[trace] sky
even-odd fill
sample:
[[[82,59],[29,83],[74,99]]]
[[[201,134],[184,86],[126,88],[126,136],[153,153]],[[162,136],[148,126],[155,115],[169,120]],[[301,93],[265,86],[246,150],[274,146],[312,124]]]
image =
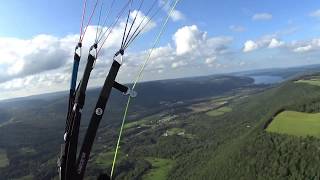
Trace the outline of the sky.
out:
[[[142,9],[138,9],[141,0],[133,0],[129,23],[137,16],[136,23],[149,18],[159,9],[159,11],[142,32],[126,51],[124,61],[118,78],[120,82],[128,83],[134,80],[148,54],[152,49],[151,59],[143,74],[142,81],[177,78],[267,68],[289,67],[314,64],[320,64],[320,0],[314,0],[270,0],[266,1],[256,0],[202,0],[198,1],[190,0],[181,0],[171,15],[169,11],[173,0],[157,0],[156,5],[149,14],[147,13],[152,4],[153,0],[145,0]],[[0,99],[5,99],[51,92],[68,90],[72,66],[74,49],[79,39],[83,0],[56,0],[52,1],[34,0],[12,0],[3,2],[0,9]],[[81,78],[89,47],[94,43],[97,29],[106,30],[114,22],[119,11],[126,4],[127,0],[114,1],[113,9],[109,10],[113,0],[98,0],[97,6],[91,22],[88,27],[83,42],[82,57],[79,72]],[[99,55],[89,83],[89,87],[96,87],[102,85],[110,66],[113,55],[120,47],[128,9],[114,27]],[[165,31],[154,49],[152,47],[165,19],[170,14],[170,18]],[[84,21],[86,25],[97,0],[87,0],[86,12]],[[101,23],[107,17],[106,24]],[[100,24],[99,19],[100,9],[101,13]]]

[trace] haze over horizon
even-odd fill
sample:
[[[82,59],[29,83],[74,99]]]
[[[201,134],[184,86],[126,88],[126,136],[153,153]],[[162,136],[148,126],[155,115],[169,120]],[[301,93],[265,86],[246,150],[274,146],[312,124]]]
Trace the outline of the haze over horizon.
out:
[[[302,2],[297,0],[292,1],[286,0],[280,2],[273,0],[263,3],[258,0],[252,0],[245,2],[239,0],[215,1],[208,1],[204,3],[196,3],[186,0],[182,0],[175,11],[161,40],[160,44],[154,51],[151,62],[144,73],[144,81],[148,80],[167,79],[223,73],[266,68],[290,67],[320,63],[320,2],[315,0],[304,2],[303,6],[298,5]],[[0,10],[0,99],[4,99],[58,91],[68,90],[71,73],[74,47],[78,40],[82,0],[76,0],[65,2],[61,0],[46,2],[35,0],[24,2],[15,0],[2,3]],[[146,53],[151,46],[161,24],[162,17],[168,12],[165,8],[158,17],[154,19],[142,35],[127,52],[124,65],[120,73],[120,82],[131,82],[145,59]],[[109,68],[112,57],[120,45],[125,18],[123,16],[106,44],[101,55],[98,59],[88,87],[101,86]],[[96,30],[97,14],[88,29],[84,44],[85,48],[78,75],[82,75],[87,49],[93,42]],[[141,11],[140,18],[143,18],[145,12]],[[124,2],[121,2],[115,7],[119,8]]]

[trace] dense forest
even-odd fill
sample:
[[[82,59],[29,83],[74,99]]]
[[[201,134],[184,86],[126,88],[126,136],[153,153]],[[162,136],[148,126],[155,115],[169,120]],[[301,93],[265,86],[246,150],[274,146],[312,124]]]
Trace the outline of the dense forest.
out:
[[[320,176],[319,152],[320,140],[312,137],[304,138],[300,138],[286,135],[272,134],[265,132],[263,127],[270,117],[280,109],[284,109],[312,112],[319,112],[319,108],[314,104],[319,104],[320,87],[302,84],[297,84],[292,81],[283,84],[279,87],[273,89],[251,97],[234,105],[234,111],[226,115],[220,120],[224,125],[219,127],[220,137],[216,139],[202,147],[188,154],[181,157],[178,164],[171,173],[170,179],[273,179],[318,179]],[[203,120],[210,124],[210,120],[207,118]],[[209,132],[206,138],[213,136]],[[210,127],[215,127],[215,124]]]

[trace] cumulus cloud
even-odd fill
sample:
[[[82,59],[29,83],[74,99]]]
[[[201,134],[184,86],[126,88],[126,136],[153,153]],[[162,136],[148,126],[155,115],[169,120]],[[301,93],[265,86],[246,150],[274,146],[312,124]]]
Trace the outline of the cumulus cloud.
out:
[[[191,25],[193,26],[185,26],[177,30],[173,37],[176,47],[176,53],[179,57],[181,55],[192,54],[209,54],[207,53],[216,54],[221,54],[226,53],[228,49],[228,45],[233,41],[232,37],[219,36],[221,37],[213,37],[209,38],[207,35],[207,32],[204,32],[198,29],[199,28],[195,25]]]
[[[289,45],[289,48],[293,50],[294,52],[299,53],[305,53],[318,50],[319,52],[320,48],[320,38],[314,38],[314,39],[307,41],[299,41],[301,42],[297,41],[293,42]]]
[[[245,52],[250,52],[255,50],[258,49],[258,44],[255,42],[251,40],[249,40],[245,42],[243,50]]]
[[[199,31],[197,26],[193,25],[191,26],[186,26],[182,28],[181,28],[175,33],[173,38],[176,44],[176,51],[178,55],[182,55],[191,52],[196,49],[205,41],[207,34],[204,32]]]
[[[0,52],[1,56],[0,63],[0,90],[2,90],[2,95],[5,94],[16,96],[15,94],[26,95],[41,93],[57,90],[63,90],[69,82],[70,74],[72,67],[74,48],[79,38],[79,34],[73,34],[62,37],[57,37],[45,34],[41,34],[29,39],[25,39],[0,37]],[[119,24],[115,26],[100,54],[96,63],[95,69],[92,73],[91,80],[93,86],[97,82],[105,77],[107,67],[115,51],[119,48],[120,44],[119,39],[121,40],[123,33],[125,19],[121,19]],[[97,26],[89,26],[87,30],[83,43],[82,57],[79,71],[81,75],[83,70],[89,48],[95,41]],[[133,11],[130,16],[131,21],[137,14],[137,22],[142,20],[147,21],[149,17],[146,17],[141,11]],[[141,34],[145,33],[156,27],[156,23],[154,21],[150,21],[148,25]],[[106,27],[98,27],[101,31],[109,29]],[[105,38],[109,33],[107,33],[101,38]],[[134,29],[138,23],[133,27]],[[24,90],[21,90],[22,86]]]
[[[283,47],[285,46],[285,42],[282,41],[274,37],[270,36],[265,36],[255,41],[251,40],[246,41],[244,44],[243,52],[249,52],[263,48],[269,48],[271,49]]]
[[[60,38],[49,35],[40,35],[28,40],[13,38],[0,38],[0,52],[4,58],[0,58],[0,89],[3,94],[10,96],[35,94],[60,90],[65,90],[69,80],[72,66],[74,45],[78,42],[79,35],[75,34]],[[155,48],[151,56],[151,61],[145,72],[147,74],[145,80],[153,80],[159,78],[160,74],[162,78],[179,77],[183,77],[183,72],[181,69],[192,72],[195,69],[189,67],[225,68],[216,60],[228,54],[230,50],[229,46],[233,41],[233,37],[208,37],[206,32],[201,30],[195,25],[180,27],[172,37],[173,41],[163,46]],[[119,48],[119,40],[122,35],[124,26],[124,22],[120,22],[115,28],[96,63],[95,69],[92,72],[89,86],[101,85],[101,83],[104,79],[110,64],[108,60],[112,58],[113,53]],[[151,49],[139,52],[133,52],[127,51],[124,63],[119,76],[120,82],[131,82],[141,66]],[[83,44],[88,45],[93,44],[97,26],[89,26]],[[82,58],[79,73],[83,70],[89,46],[84,46]],[[133,12],[130,16],[131,19],[138,13],[137,18],[143,19],[143,13]],[[107,27],[99,27],[105,30]],[[154,24],[150,29],[155,28]]]
[[[159,47],[154,49],[151,55],[151,60],[149,64],[146,69],[145,73],[149,75],[145,77],[148,79],[157,75],[162,74],[162,75],[171,73],[172,77],[177,77],[180,72],[182,73],[185,71],[190,71],[190,69],[195,69],[195,67],[214,68],[218,68],[223,69],[225,66],[218,65],[218,59],[222,58],[222,59],[230,53],[230,45],[233,41],[233,37],[226,37],[222,36],[218,37],[208,37],[206,32],[202,31],[195,25],[180,27],[172,37],[174,45],[170,43],[164,46]],[[131,70],[139,64],[141,64],[141,59],[145,59],[147,54],[151,50],[147,50],[136,54],[131,54],[129,58],[127,63]],[[162,73],[165,71],[167,73]]]
[[[59,39],[53,36],[47,35],[39,35],[29,40],[25,40],[16,38],[0,38],[0,54],[5,58],[0,61],[0,66],[6,70],[1,73],[0,83],[8,80],[25,76],[43,72],[46,71],[56,69],[64,65],[67,61],[73,48],[66,48],[63,44],[65,41],[65,39]]]
[[[279,39],[273,38],[272,38],[268,46],[270,48],[277,48],[283,46],[285,43],[282,41],[277,40]]]
[[[79,34],[69,35],[59,38],[51,35],[41,34],[29,39],[10,38],[0,37],[0,53],[2,57],[0,60],[0,83],[14,79],[49,71],[60,69],[67,65],[72,63],[74,47],[78,40]],[[119,39],[122,39],[123,31],[125,24],[123,19],[116,27],[115,25],[113,32],[108,37],[108,41],[104,46],[100,57],[104,59],[104,54],[110,50],[114,51],[115,48],[119,48]],[[83,51],[84,52],[83,57],[86,57],[90,45],[92,45],[96,36],[96,26],[89,26],[86,33],[83,43],[84,44]],[[130,15],[131,20],[137,15],[136,23],[132,29],[136,28],[141,21],[147,22],[148,18],[141,11],[134,10]],[[142,33],[144,33],[154,28],[157,24],[151,20]],[[107,27],[97,27],[103,31],[108,29]],[[107,37],[108,33],[105,33],[103,38]],[[81,61],[83,65],[86,61]]]
[[[249,40],[244,43],[243,52],[249,52],[264,48],[273,49],[282,49],[293,52],[298,53],[306,53],[316,51],[320,51],[320,38],[316,38],[309,40],[297,41],[285,42],[278,39],[277,37],[273,36],[265,36],[255,41],[251,40]]]
[[[301,53],[310,51],[312,48],[312,46],[310,45],[305,45],[307,46],[303,46],[295,48],[292,50],[295,52]]]
[[[271,20],[273,18],[272,14],[268,13],[256,13],[258,14],[254,14],[252,18],[252,20],[256,21],[260,21]]]

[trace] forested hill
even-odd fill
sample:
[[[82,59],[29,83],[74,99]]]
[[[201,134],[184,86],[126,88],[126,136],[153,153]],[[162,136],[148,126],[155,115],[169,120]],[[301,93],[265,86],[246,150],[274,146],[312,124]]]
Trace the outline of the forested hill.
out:
[[[233,111],[217,119],[207,117],[202,115],[194,118],[199,119],[204,123],[211,127],[202,138],[204,140],[210,139],[210,141],[202,144],[200,148],[179,157],[178,165],[174,169],[170,175],[170,179],[319,179],[320,175],[320,139],[310,136],[301,137],[279,133],[269,133],[264,128],[266,124],[279,110],[286,110],[303,112],[308,113],[315,113],[320,112],[320,79],[315,79],[314,77],[307,81],[305,80],[291,81],[284,83],[279,87],[267,91],[238,102],[233,105]],[[310,77],[303,77],[299,79],[310,79]],[[289,124],[291,127],[295,124]],[[201,131],[206,130],[203,127]],[[303,117],[300,121],[304,121]],[[318,128],[318,135],[320,131]]]
[[[158,179],[162,180],[169,179],[173,180],[188,179],[216,179],[220,180],[239,179],[249,180],[254,179],[318,179],[320,175],[320,132],[315,129],[313,133],[299,127],[318,126],[320,123],[312,118],[319,116],[320,108],[320,74],[301,77],[275,85],[254,85],[252,78],[228,76],[214,76],[142,83],[138,88],[139,95],[131,107],[129,120],[126,124],[123,136],[115,173],[115,179],[140,179],[145,180]],[[33,179],[48,179],[57,178],[56,163],[65,123],[66,95],[60,95],[49,99],[37,98],[1,103],[0,108],[2,122],[0,126],[0,179],[12,179],[16,178]],[[96,179],[97,174],[110,171],[121,115],[126,98],[115,92],[108,106],[108,111],[101,124],[94,146],[86,174],[86,179]],[[88,92],[81,130],[83,134],[99,90],[95,89]],[[301,116],[311,118],[307,123],[294,119],[299,126],[290,123],[284,127],[294,127],[300,134],[292,133],[291,129],[281,129],[281,123],[287,123],[283,116],[292,113],[297,113]],[[281,122],[279,127],[276,120]]]
[[[51,178],[56,176],[56,160],[60,150],[65,123],[65,119],[67,108],[67,93],[59,93],[57,94],[51,94],[8,100],[0,102],[0,179],[14,178],[26,176],[30,174],[41,179]],[[133,102],[130,108],[129,121],[138,119],[165,110],[169,110],[207,99],[216,96],[227,95],[232,94],[239,89],[258,89],[266,87],[253,84],[253,79],[246,77],[238,77],[232,76],[220,75],[214,76],[157,81],[142,83],[137,86],[138,96]],[[119,126],[124,106],[127,98],[117,91],[113,91],[112,96],[108,104],[107,111],[101,123],[101,133],[114,133],[110,136],[108,136],[103,140],[110,144],[109,148],[113,147],[117,131],[116,130]],[[88,90],[81,125],[81,135],[84,135],[84,131],[89,120],[99,94],[100,88]]]

